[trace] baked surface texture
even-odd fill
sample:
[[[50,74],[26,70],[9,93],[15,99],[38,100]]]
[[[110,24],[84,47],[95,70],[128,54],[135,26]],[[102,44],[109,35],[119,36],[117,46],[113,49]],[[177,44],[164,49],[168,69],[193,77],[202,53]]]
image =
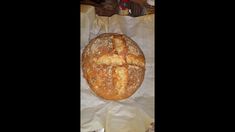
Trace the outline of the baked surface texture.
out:
[[[137,43],[132,40],[124,34],[108,33],[104,33],[91,40],[88,45],[84,48],[82,55],[82,63],[83,77],[86,79],[89,86],[96,95],[104,99],[111,100],[119,100],[127,98],[134,94],[139,87],[142,83],[144,79],[145,69],[145,58],[143,53],[137,44]]]

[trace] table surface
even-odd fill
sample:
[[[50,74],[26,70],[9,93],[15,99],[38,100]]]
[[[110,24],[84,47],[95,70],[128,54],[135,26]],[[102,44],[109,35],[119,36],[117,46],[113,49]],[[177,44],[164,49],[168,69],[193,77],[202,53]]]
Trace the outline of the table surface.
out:
[[[115,14],[118,14],[118,10],[117,5],[118,5],[117,0],[103,0],[104,2],[97,3],[93,1],[95,0],[83,0],[79,2],[81,3],[79,4],[82,4],[91,5],[95,7],[96,14],[100,16],[107,16],[109,17]],[[144,15],[149,14],[154,14],[155,12],[155,7],[150,5],[145,2],[143,5],[146,10],[146,14]]]

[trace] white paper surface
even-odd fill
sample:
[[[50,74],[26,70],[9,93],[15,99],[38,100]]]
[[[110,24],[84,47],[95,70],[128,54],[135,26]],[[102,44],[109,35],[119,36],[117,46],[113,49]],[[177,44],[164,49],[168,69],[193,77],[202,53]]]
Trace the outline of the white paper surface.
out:
[[[154,14],[138,17],[132,18],[134,17],[114,15],[111,17],[103,17],[95,15],[94,7],[90,6],[83,6],[82,4],[80,13],[81,13],[81,54],[85,45],[93,38],[100,34],[109,32],[112,33],[118,33],[125,34],[137,42],[140,47],[144,53],[146,61],[146,68],[145,77],[143,82],[140,88],[136,91],[134,95],[127,99],[119,101],[108,101],[97,97],[90,89],[86,81],[82,76],[82,69],[81,72],[81,126],[81,131],[84,132],[92,131],[104,128],[104,132],[145,132],[151,123],[154,122],[154,55]]]

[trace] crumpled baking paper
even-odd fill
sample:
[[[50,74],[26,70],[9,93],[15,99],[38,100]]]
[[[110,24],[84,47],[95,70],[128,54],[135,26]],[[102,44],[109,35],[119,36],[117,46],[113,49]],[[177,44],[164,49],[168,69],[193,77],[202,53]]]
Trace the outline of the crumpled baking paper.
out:
[[[154,122],[154,84],[155,86],[154,79],[154,14],[134,18],[129,16],[124,16],[114,15],[111,17],[107,17],[97,16],[95,13],[95,9],[93,6],[85,5],[81,5],[81,11],[80,9],[81,19],[81,38],[80,49],[82,54],[84,46],[93,38],[103,33],[116,33],[125,34],[138,43],[138,44],[144,53],[146,61],[146,68],[145,77],[143,82],[140,88],[129,98],[124,100],[118,101],[110,101],[102,99],[96,96],[90,89],[86,81],[83,77],[81,68],[81,111],[81,132],[86,132],[98,130],[103,130],[106,132],[146,132],[150,124]]]

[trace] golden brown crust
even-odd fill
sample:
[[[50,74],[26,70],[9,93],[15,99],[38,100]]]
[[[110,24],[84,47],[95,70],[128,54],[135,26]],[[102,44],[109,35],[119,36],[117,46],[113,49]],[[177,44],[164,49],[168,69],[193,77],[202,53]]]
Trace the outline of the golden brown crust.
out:
[[[106,33],[98,36],[90,41],[83,51],[82,58],[82,62],[83,76],[87,81],[91,89],[99,96],[105,99],[112,100],[119,100],[127,98],[134,94],[134,93],[140,86],[143,81],[144,77],[145,69],[145,58],[143,53],[136,43],[128,37],[124,35],[113,33]]]

